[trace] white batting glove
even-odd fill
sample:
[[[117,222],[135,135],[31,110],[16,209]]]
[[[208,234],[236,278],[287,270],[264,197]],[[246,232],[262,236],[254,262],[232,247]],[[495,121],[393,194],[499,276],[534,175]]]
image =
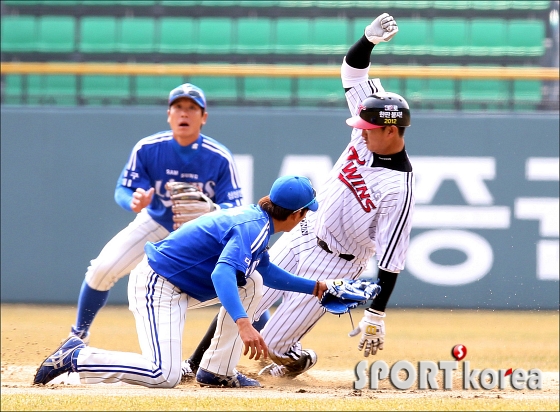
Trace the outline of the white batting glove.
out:
[[[368,40],[374,44],[377,44],[381,42],[386,42],[390,40],[398,31],[398,27],[396,22],[392,16],[387,13],[384,13],[379,16],[369,25],[365,29],[365,35]]]
[[[364,312],[364,316],[359,323],[357,328],[350,332],[349,335],[351,337],[355,336],[361,332],[362,334],[361,339],[358,345],[358,350],[364,350],[364,356],[368,357],[370,353],[374,356],[376,354],[378,349],[383,350],[384,339],[385,335],[385,327],[383,318],[386,316],[384,312],[377,311],[372,309],[366,309]]]

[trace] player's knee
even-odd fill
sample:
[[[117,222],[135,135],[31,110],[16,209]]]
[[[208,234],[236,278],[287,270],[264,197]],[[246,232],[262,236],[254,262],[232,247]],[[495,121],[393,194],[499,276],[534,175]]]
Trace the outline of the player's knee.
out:
[[[157,385],[157,388],[166,389],[170,389],[176,387],[180,381],[180,378],[179,381],[173,380],[174,381],[169,380],[165,380],[161,382]]]
[[[156,377],[157,385],[156,383],[157,388],[167,389],[176,387],[181,381],[182,375],[182,371],[180,366],[173,368],[169,370],[165,370],[167,369],[162,367],[161,372],[157,378]]]
[[[96,263],[94,260],[89,267],[85,277],[87,284],[94,289],[101,291],[107,291],[111,289],[115,283],[119,280],[120,276],[110,270],[115,265],[111,264]]]
[[[86,281],[91,288],[94,289],[98,291],[108,291],[113,287],[116,282],[117,281],[109,281],[105,278],[96,279],[92,277],[86,277]]]
[[[181,369],[179,367],[178,371],[174,371],[170,372],[170,373],[162,388],[173,388],[177,386],[181,381],[182,376]]]

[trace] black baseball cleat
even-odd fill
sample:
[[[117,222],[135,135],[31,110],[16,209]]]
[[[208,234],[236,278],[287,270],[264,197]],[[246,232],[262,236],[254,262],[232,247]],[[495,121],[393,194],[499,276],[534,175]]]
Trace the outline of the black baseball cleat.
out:
[[[70,336],[52,354],[47,357],[39,367],[32,383],[36,385],[45,384],[64,373],[75,371],[72,365],[72,359],[76,351],[86,347],[83,341],[75,336]]]
[[[279,365],[275,363],[272,363],[262,369],[258,374],[259,376],[263,375],[267,376],[278,377],[294,378],[312,368],[317,362],[317,355],[312,349],[306,349],[302,351],[300,359],[293,364],[289,365]]]
[[[189,359],[183,361],[182,366],[182,377],[181,381],[186,382],[191,380],[195,378],[197,373],[198,367]]]

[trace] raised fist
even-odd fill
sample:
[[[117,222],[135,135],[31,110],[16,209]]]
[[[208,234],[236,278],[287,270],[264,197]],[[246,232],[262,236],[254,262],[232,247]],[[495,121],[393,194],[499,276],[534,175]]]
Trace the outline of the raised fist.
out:
[[[369,25],[365,29],[365,35],[368,40],[374,44],[377,44],[381,42],[386,42],[390,40],[398,31],[398,27],[396,22],[392,16],[387,13],[384,13],[379,16]]]

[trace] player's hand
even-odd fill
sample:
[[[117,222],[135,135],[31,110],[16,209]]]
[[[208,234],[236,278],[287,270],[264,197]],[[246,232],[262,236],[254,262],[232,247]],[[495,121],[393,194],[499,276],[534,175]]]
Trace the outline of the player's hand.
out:
[[[385,317],[385,313],[370,309],[366,309],[364,312],[364,316],[359,323],[358,327],[349,333],[350,338],[351,337],[355,336],[361,332],[362,334],[361,339],[358,345],[358,350],[364,350],[364,356],[368,357],[370,353],[374,356],[376,354],[378,349],[383,350],[384,339],[385,335],[385,327],[383,318]]]
[[[368,40],[374,44],[377,44],[381,42],[386,42],[390,40],[398,31],[398,27],[396,22],[392,16],[387,13],[384,13],[379,16],[369,25],[365,29],[365,35]]]
[[[268,356],[268,349],[262,337],[256,329],[252,325],[248,318],[241,318],[236,321],[236,323],[239,329],[239,335],[244,344],[244,349],[243,356],[247,355],[250,351],[249,359],[260,360],[261,354],[265,360]]]
[[[314,291],[313,295],[316,296],[319,301],[321,301],[325,292],[328,290],[328,287],[325,281],[317,281],[316,287]]]
[[[147,191],[139,187],[133,194],[132,200],[130,205],[133,212],[138,213],[150,204],[152,200],[154,192],[154,188],[151,188]]]

